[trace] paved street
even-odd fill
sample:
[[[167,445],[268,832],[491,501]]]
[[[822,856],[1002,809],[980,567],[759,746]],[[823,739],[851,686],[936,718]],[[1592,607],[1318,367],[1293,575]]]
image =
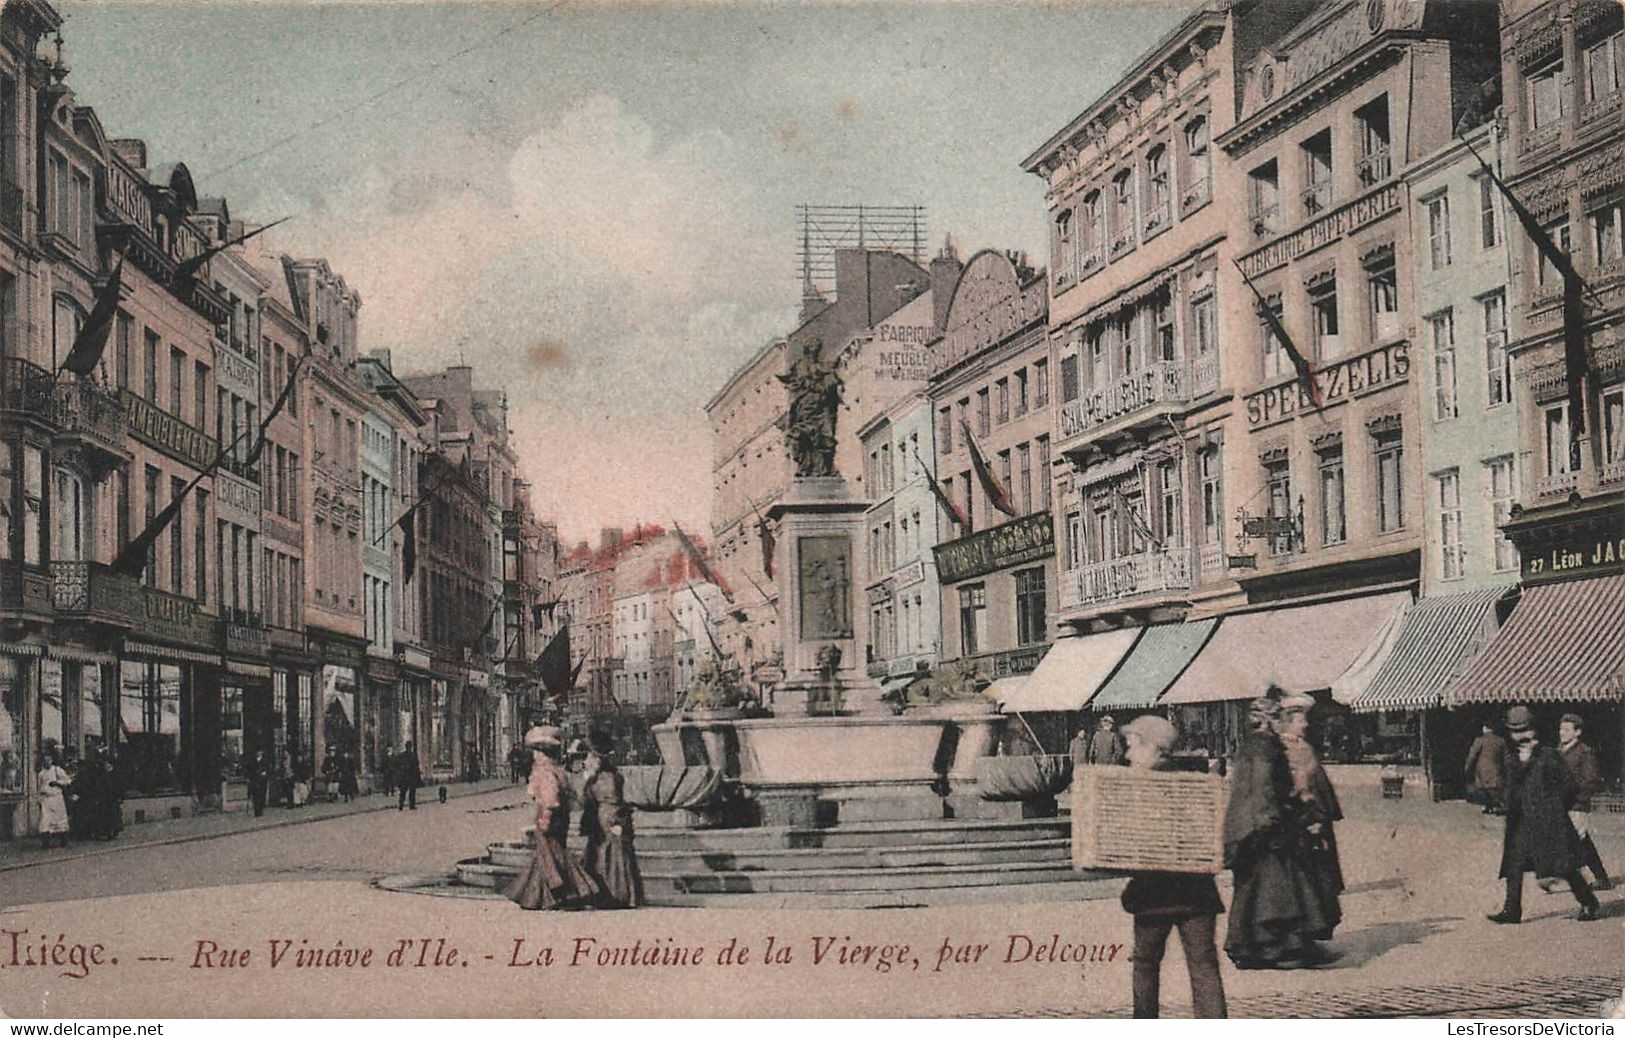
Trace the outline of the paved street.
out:
[[[1001,906],[996,914],[964,906],[901,911],[745,912],[660,909],[631,913],[523,914],[504,901],[439,898],[375,890],[369,881],[389,873],[437,871],[525,825],[521,791],[506,789],[421,805],[419,812],[374,811],[174,845],[127,846],[115,852],[0,873],[0,928],[104,943],[125,962],[70,983],[16,968],[0,971],[0,1008],[9,1013],[221,1011],[273,1015],[291,1010],[286,985],[296,983],[300,1013],[573,1013],[587,1008],[542,989],[513,963],[551,946],[557,967],[566,966],[579,938],[595,940],[582,966],[568,970],[569,990],[587,996],[614,981],[616,1004],[592,1009],[620,1013],[786,1014],[831,1011],[831,998],[854,1014],[1124,1015],[1128,1002],[1127,950],[1090,965],[1006,962],[1011,934],[1105,946],[1127,940],[1127,921],[1113,900]],[[1394,803],[1355,793],[1340,838],[1351,883],[1334,967],[1312,972],[1224,974],[1235,1015],[1593,1015],[1621,980],[1620,933],[1625,907],[1619,892],[1603,894],[1606,919],[1597,924],[1577,924],[1567,895],[1528,894],[1529,922],[1497,928],[1482,919],[1495,905],[1499,824],[1460,804]],[[444,939],[474,963],[460,968],[421,967],[412,986],[355,982],[370,975],[338,969],[269,968],[263,949],[274,939],[386,951],[402,939]],[[708,963],[688,970],[642,970],[635,985],[622,980],[629,967],[592,967],[592,951],[635,941],[666,947],[702,945]],[[901,971],[812,960],[812,938],[910,946],[921,965]],[[796,950],[793,965],[717,967],[713,957],[732,937],[760,951],[769,935]],[[255,983],[198,964],[199,940],[254,949]],[[1168,1015],[1189,1011],[1180,953],[1171,950],[1164,970]],[[1625,820],[1610,817],[1602,827],[1604,857],[1625,868]],[[935,968],[944,940],[956,947],[986,944],[981,963]],[[728,970],[751,982],[695,987],[691,978]]]

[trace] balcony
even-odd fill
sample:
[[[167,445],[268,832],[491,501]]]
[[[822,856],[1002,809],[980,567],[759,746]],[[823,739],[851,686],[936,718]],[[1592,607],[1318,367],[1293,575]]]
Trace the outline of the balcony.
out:
[[[1550,473],[1538,477],[1535,482],[1535,494],[1537,498],[1565,497],[1578,490],[1579,478],[1578,470],[1568,472]]]
[[[1218,350],[1211,350],[1207,353],[1197,356],[1192,363],[1192,379],[1191,394],[1193,398],[1217,391],[1220,383]]]
[[[1617,90],[1611,93],[1584,104],[1580,110],[1580,123],[1585,124],[1603,118],[1619,110],[1625,102],[1625,93]]]
[[[1088,564],[1066,574],[1061,589],[1061,605],[1063,609],[1117,601],[1160,592],[1188,590],[1192,585],[1192,554],[1190,548],[1162,548],[1103,562]]]
[[[1599,484],[1610,485],[1625,482],[1625,459],[1605,462],[1600,469]]]
[[[1360,158],[1355,167],[1362,187],[1370,187],[1387,179],[1392,175],[1392,167],[1391,154],[1389,148],[1382,148],[1371,152]]]
[[[1208,583],[1216,581],[1224,576],[1227,571],[1227,558],[1223,546],[1218,544],[1206,544],[1199,549],[1198,563],[1201,583]]]
[[[60,618],[103,623],[129,628],[134,627],[143,607],[138,579],[115,573],[105,564],[83,561],[55,560],[50,565],[52,603]]]
[[[1103,388],[1097,389],[1063,405],[1060,418],[1060,432],[1063,440],[1088,433],[1108,423],[1131,416],[1160,404],[1182,403],[1188,400],[1187,385],[1189,381],[1182,361],[1163,361],[1118,378]],[[1215,359],[1213,377],[1216,383],[1217,375]]]
[[[0,410],[21,412],[36,419],[53,413],[55,380],[51,374],[40,366],[18,357],[0,357]]]

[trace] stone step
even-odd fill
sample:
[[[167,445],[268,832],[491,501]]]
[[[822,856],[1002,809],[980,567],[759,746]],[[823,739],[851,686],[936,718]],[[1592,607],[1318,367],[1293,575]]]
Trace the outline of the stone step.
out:
[[[805,892],[699,893],[649,891],[649,904],[659,907],[744,909],[864,909],[907,908],[1024,903],[1065,903],[1118,897],[1123,881],[1078,873],[1075,878],[1047,882],[1000,885]]]
[[[636,853],[643,868],[671,873],[711,871],[740,872],[852,868],[917,867],[957,864],[990,864],[1044,861],[1069,861],[1071,844],[1067,837],[891,846],[717,849],[693,848],[666,849],[661,843],[651,848],[640,837]],[[489,844],[487,860],[490,864],[522,868],[532,852],[528,846],[516,843]]]
[[[644,883],[651,896],[662,898],[670,894],[702,894],[725,895],[761,893],[822,893],[872,891],[925,890],[937,888],[992,887],[1069,882],[1082,878],[1107,879],[1106,874],[1077,872],[1068,862],[1041,861],[994,864],[761,871],[663,873],[650,870],[644,871]]]
[[[726,853],[780,849],[874,847],[899,848],[905,846],[1063,838],[1070,838],[1070,818],[1056,818],[981,820],[940,820],[925,822],[852,822],[825,829],[774,827],[695,829],[641,829],[636,832],[636,846],[639,851],[680,850]],[[523,842],[530,843],[531,829],[522,832]]]

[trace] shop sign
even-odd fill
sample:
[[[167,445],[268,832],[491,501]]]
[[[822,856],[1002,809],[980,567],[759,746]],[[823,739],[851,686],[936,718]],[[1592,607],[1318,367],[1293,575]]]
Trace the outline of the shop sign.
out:
[[[1053,528],[1051,514],[1041,511],[933,548],[940,577],[942,583],[951,583],[1051,556],[1054,550]]]
[[[916,560],[909,563],[897,571],[894,577],[897,589],[905,588],[924,581],[924,560]]]
[[[1314,376],[1324,401],[1328,405],[1346,398],[1355,397],[1402,382],[1408,377],[1410,362],[1407,343],[1399,341],[1321,368]],[[1300,379],[1295,378],[1288,382],[1266,388],[1245,398],[1249,427],[1260,428],[1314,410],[1314,403]]]
[[[169,232],[162,240],[158,234],[151,193],[151,185],[115,161],[106,167],[106,188],[103,199],[114,216],[138,229],[153,246],[165,245],[170,259],[178,263],[196,257],[205,251],[206,245],[200,233],[183,219],[171,220]],[[199,282],[207,284],[209,267],[206,263],[199,273]]]
[[[1555,531],[1559,535],[1536,551],[1527,551],[1522,557],[1522,577],[1527,582],[1539,582],[1572,577],[1595,576],[1625,569],[1625,536],[1620,536],[1617,530],[1604,534],[1591,527],[1582,527]]]
[[[1396,183],[1365,196],[1242,258],[1239,265],[1248,278],[1252,278],[1355,231],[1397,209],[1399,204],[1399,189]]]
[[[268,655],[270,644],[268,632],[263,626],[223,622],[223,647],[226,652],[235,655],[258,656]]]
[[[215,352],[215,371],[217,382],[252,393],[257,393],[256,382],[258,371],[255,365],[225,349],[217,348]]]
[[[255,530],[260,526],[261,514],[261,505],[260,489],[255,485],[223,469],[217,469],[215,473],[216,504],[221,518],[238,526]]]
[[[143,623],[141,633],[142,638],[183,643],[213,649],[215,635],[212,626],[212,619],[200,613],[196,601],[148,587],[143,589],[144,597]]]
[[[1257,554],[1249,554],[1245,555],[1226,555],[1227,567],[1231,569],[1257,569]]]
[[[871,605],[883,603],[890,600],[894,592],[894,582],[890,577],[879,584],[869,588],[867,592],[868,599]]]
[[[218,453],[218,444],[213,438],[163,410],[128,389],[123,389],[122,396],[127,430],[139,440],[197,469],[204,469],[213,462]]]

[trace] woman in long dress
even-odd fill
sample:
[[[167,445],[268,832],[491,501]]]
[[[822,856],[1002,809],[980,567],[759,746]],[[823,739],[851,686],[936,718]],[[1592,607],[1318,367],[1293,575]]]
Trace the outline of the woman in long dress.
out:
[[[532,858],[503,892],[520,907],[529,910],[570,908],[584,905],[598,894],[599,886],[566,850],[572,794],[561,762],[562,746],[558,729],[550,726],[533,728],[525,735],[525,744],[534,751],[528,792],[537,805]]]
[[[1281,716],[1277,726],[1293,781],[1293,790],[1301,832],[1300,847],[1306,867],[1317,888],[1325,927],[1308,935],[1316,941],[1330,940],[1335,926],[1341,921],[1340,898],[1344,885],[1333,825],[1343,817],[1335,791],[1313,747],[1306,737],[1314,697],[1304,694],[1294,694],[1283,699]]]
[[[634,849],[632,808],[623,801],[624,779],[609,758],[611,750],[607,739],[596,732],[586,762],[581,832],[586,837],[585,866],[603,887],[603,903],[610,907],[635,908],[644,904],[643,884]]]
[[[63,848],[67,848],[70,825],[66,799],[66,789],[71,783],[71,775],[58,764],[54,750],[46,749],[43,765],[38,775],[39,793],[41,809],[40,830],[42,849],[49,849],[51,837],[57,835]]]

